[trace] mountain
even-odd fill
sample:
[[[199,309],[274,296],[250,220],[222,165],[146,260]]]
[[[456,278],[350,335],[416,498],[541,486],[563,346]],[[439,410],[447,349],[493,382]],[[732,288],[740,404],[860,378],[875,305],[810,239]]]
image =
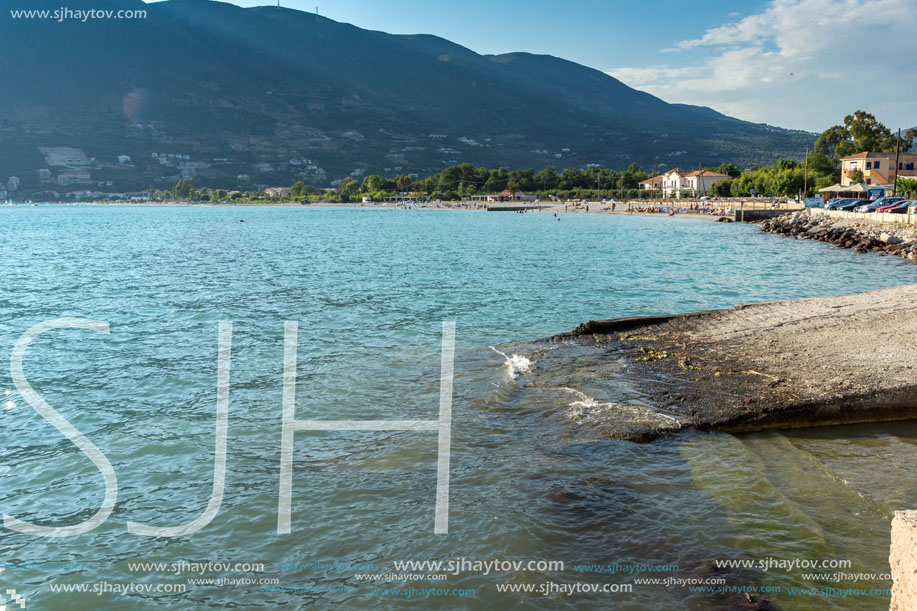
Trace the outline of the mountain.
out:
[[[429,174],[458,162],[510,167],[581,166],[591,163],[621,169],[633,162],[648,168],[733,162],[741,166],[799,154],[813,138],[809,133],[744,122],[702,107],[667,103],[596,70],[555,57],[525,53],[481,55],[444,39],[427,35],[395,35],[362,29],[312,14],[278,7],[245,8],[207,0],[174,0],[146,5],[138,0],[68,0],[68,10],[146,10],[143,19],[15,19],[6,10],[0,17],[0,34],[5,46],[0,68],[0,176],[19,175],[23,188],[38,189],[41,169],[47,187],[64,172],[64,182],[100,181],[104,191],[168,186],[177,176],[194,174],[198,183],[212,186],[288,185],[299,178],[319,185],[352,173]],[[10,10],[60,10],[60,0],[7,0]],[[82,149],[87,160],[67,148]]]

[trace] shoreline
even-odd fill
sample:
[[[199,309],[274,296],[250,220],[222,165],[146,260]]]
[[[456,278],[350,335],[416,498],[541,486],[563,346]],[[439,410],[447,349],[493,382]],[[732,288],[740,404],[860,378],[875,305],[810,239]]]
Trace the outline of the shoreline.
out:
[[[615,357],[624,359],[659,413],[676,419],[681,425],[677,430],[644,424],[614,432],[613,438],[644,442],[685,429],[737,432],[772,429],[917,419],[917,354],[910,339],[917,330],[917,284],[839,297],[802,299],[743,304],[727,309],[672,315],[589,321],[571,331],[540,340],[547,343],[576,342],[597,345]]]
[[[34,204],[18,203],[7,205],[11,207],[30,207],[34,205],[42,207],[90,207],[94,206],[111,207],[222,208],[269,208],[312,209],[390,210],[449,211],[490,212],[486,208],[476,207],[467,207],[458,202],[452,202],[422,206],[414,206],[327,202],[306,204],[296,203],[238,203],[222,202],[218,203],[204,202],[77,202],[58,203],[54,202],[35,202]],[[715,212],[706,213],[681,211],[673,214],[663,212],[627,211],[626,203],[618,204],[618,210],[591,209],[587,212],[582,206],[575,208],[568,204],[566,210],[563,203],[550,203],[543,205],[541,210],[530,210],[525,213],[574,214],[653,217],[654,218],[671,218],[704,219],[713,222],[739,222],[734,220],[736,208],[731,206],[728,215]],[[590,206],[608,205],[600,202],[591,202]],[[788,214],[798,208],[786,208]]]

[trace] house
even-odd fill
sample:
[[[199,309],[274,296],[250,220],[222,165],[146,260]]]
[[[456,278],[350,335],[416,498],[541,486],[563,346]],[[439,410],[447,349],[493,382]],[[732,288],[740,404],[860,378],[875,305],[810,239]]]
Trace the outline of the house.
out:
[[[700,196],[717,183],[730,178],[727,175],[707,170],[689,171],[679,168],[673,168],[660,175],[641,182],[639,187],[645,190],[661,190],[664,197]]]
[[[911,153],[901,152],[898,156],[897,168],[895,168],[896,156],[894,152],[887,153],[877,152],[862,152],[841,159],[841,186],[850,186],[853,182],[852,178],[857,171],[862,172],[863,182],[867,185],[889,185],[896,181],[896,176],[911,177],[917,176],[917,171],[914,166],[917,162],[917,153]]]
[[[534,201],[537,199],[535,196],[526,194],[520,191],[512,192],[508,190],[505,190],[498,193],[479,195],[474,195],[470,197],[470,201],[495,202],[501,202],[514,201],[518,202],[529,201]]]
[[[639,187],[644,190],[662,190],[663,176],[661,174],[640,182]]]
[[[723,181],[730,177],[727,175],[711,171],[705,170],[703,171],[695,171],[688,175],[689,183],[689,188],[691,188],[695,196],[702,195],[715,184]]]
[[[271,187],[263,190],[268,195],[273,197],[276,196],[284,197],[291,196],[291,188],[287,187]]]
[[[425,192],[417,191],[413,191],[409,192],[405,192],[395,196],[384,197],[384,202],[391,203],[398,203],[422,201],[427,201],[429,195]]]

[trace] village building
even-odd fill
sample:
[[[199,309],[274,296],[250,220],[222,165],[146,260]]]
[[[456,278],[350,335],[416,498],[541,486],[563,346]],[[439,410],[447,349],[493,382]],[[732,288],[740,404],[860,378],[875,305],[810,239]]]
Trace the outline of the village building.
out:
[[[896,176],[909,177],[917,177],[917,171],[914,166],[917,162],[917,153],[900,152],[897,156],[897,168],[896,164],[896,152],[862,152],[841,159],[841,186],[850,186],[857,171],[861,172],[863,176],[863,183],[870,186],[892,185],[896,180]]]
[[[393,196],[384,197],[383,201],[387,203],[424,202],[422,201],[427,201],[428,193],[419,191],[412,191],[403,193]]]
[[[486,202],[492,203],[497,202],[517,202],[534,201],[537,199],[534,195],[530,195],[520,191],[513,192],[505,190],[497,193],[478,195],[473,195],[467,198],[471,201]]]
[[[646,190],[661,191],[663,197],[697,197],[706,193],[712,186],[729,178],[727,175],[707,170],[688,171],[680,168],[674,168],[640,183],[640,188]]]
[[[278,196],[281,197],[287,197],[292,195],[291,188],[287,187],[270,187],[263,190],[268,195],[274,197]]]

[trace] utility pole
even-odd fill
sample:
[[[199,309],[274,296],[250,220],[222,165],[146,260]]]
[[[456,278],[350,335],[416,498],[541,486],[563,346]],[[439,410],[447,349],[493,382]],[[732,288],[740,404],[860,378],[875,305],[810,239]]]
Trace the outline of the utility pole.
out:
[[[895,177],[893,183],[893,197],[897,196],[897,183],[899,162],[900,152],[900,127],[897,132],[896,156],[895,161],[894,167]]]
[[[807,193],[807,166],[808,154],[809,150],[807,146],[806,150],[804,170],[804,188],[802,196],[804,202]]]

